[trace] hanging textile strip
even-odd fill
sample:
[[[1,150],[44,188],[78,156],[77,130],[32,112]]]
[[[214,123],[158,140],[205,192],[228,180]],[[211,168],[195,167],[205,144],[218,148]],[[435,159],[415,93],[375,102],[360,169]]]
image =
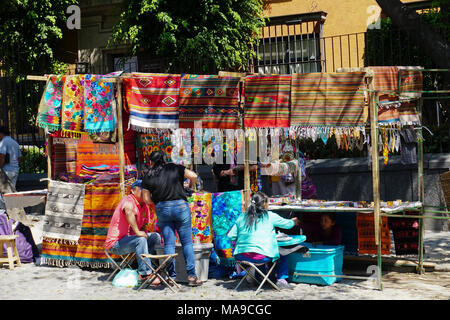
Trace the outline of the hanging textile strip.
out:
[[[66,76],[66,80],[63,87],[63,96],[61,117],[62,125],[61,124],[62,130],[75,133],[81,133],[83,129],[84,115],[84,94],[83,83],[84,75],[70,75]]]
[[[421,70],[420,72],[421,67],[398,67],[399,71],[400,81],[400,99],[404,99],[419,98],[422,96],[423,82],[423,78]]]
[[[227,234],[235,223],[238,217],[243,211],[242,204],[243,198],[242,191],[228,191],[230,192],[214,193],[212,197],[212,229],[214,233],[214,243],[216,252],[220,259],[220,265],[228,267],[231,267],[235,265],[235,261],[233,257],[233,252],[235,244],[228,238]]]
[[[188,200],[191,212],[191,217],[193,237],[195,239],[199,239],[200,243],[212,243],[212,230],[211,213],[212,193],[193,193],[191,197],[188,198]]]
[[[112,215],[120,201],[120,184],[116,183],[114,184],[94,184],[86,185],[86,189],[84,205],[84,212],[81,230],[81,235],[79,239],[77,249],[73,259],[75,263],[81,266],[87,266],[95,268],[109,267],[108,259],[104,252],[104,244]]]
[[[73,142],[68,142],[64,144],[57,144],[53,143],[51,148],[52,154],[52,179],[56,179],[59,175],[64,173],[75,174],[76,172],[77,147],[77,143],[72,141]]]
[[[112,83],[102,81],[101,79],[106,77],[101,75],[89,75],[85,75],[83,86],[84,90],[84,107],[85,119],[84,130],[90,133],[113,132],[116,127],[117,121],[115,115],[116,111],[114,91],[114,84]]]
[[[399,120],[402,125],[420,125],[420,117],[417,108],[418,100],[412,100],[408,101],[403,101],[398,109],[399,116]]]
[[[84,184],[78,184],[62,182],[51,180],[49,184],[49,188],[47,196],[43,229],[43,237],[67,241],[69,242],[76,243],[80,237],[84,206],[85,188]]]
[[[364,93],[362,89],[364,88],[364,72],[349,72],[347,73],[318,73],[296,74],[292,75],[291,102],[291,126],[330,126],[334,127],[347,126],[360,127],[364,125]]]
[[[246,128],[253,127],[267,128],[268,127],[289,127],[289,118],[290,114],[289,109],[291,90],[291,75],[279,75],[263,76],[251,75],[245,77],[244,97],[245,95],[244,125]]]
[[[358,254],[377,254],[378,251],[377,246],[375,243],[374,220],[373,214],[357,213],[356,218],[356,223],[358,234]],[[382,217],[381,236],[381,254],[387,255],[390,254],[390,232],[387,217]]]
[[[418,219],[406,218],[389,218],[389,226],[393,233],[394,240],[395,254],[397,255],[418,254],[419,225]],[[412,215],[417,214],[416,212],[404,212],[408,215]]]
[[[39,127],[43,128],[49,131],[55,131],[60,130],[61,126],[61,118],[62,98],[62,94],[65,76],[61,75],[51,75],[47,81],[45,90],[43,94],[39,105],[37,121]]]
[[[238,129],[239,125],[239,110],[238,106],[239,88],[239,82],[240,78],[230,77],[222,77],[214,75],[198,75],[186,74],[181,77],[180,94],[180,105],[179,114],[180,128],[194,128],[194,121],[202,121],[202,128]]]
[[[168,128],[173,129],[178,128],[179,122],[178,117],[180,80],[181,76],[174,74],[149,74],[145,77],[124,79],[124,84],[126,100],[130,111],[130,123],[132,128],[137,131],[146,132],[152,128]],[[142,76],[141,73],[136,76]]]
[[[379,94],[379,101],[387,101],[398,100],[398,67],[394,66],[387,66],[389,67],[381,66],[371,66],[370,69],[374,71],[374,76],[373,80],[374,90],[380,91]],[[385,92],[389,90],[391,92]]]

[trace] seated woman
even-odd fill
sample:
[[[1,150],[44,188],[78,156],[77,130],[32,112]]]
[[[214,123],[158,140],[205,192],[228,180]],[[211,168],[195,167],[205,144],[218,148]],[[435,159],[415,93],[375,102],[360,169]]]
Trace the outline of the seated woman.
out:
[[[340,227],[336,223],[336,214],[331,212],[327,212],[321,214],[320,221],[320,228],[309,237],[309,239],[307,235],[308,242],[312,242],[313,246],[320,245],[340,245],[342,241],[342,231]]]
[[[271,211],[268,211],[268,198],[263,192],[258,192],[252,196],[251,203],[246,214],[242,215],[237,219],[235,224],[227,234],[230,239],[237,242],[234,252],[235,259],[239,261],[247,261],[255,263],[263,263],[272,262],[278,260],[275,270],[277,277],[277,281],[276,285],[281,289],[293,289],[286,281],[288,277],[288,261],[287,256],[280,257],[276,236],[275,227],[289,229],[300,223],[298,218],[286,219]]]

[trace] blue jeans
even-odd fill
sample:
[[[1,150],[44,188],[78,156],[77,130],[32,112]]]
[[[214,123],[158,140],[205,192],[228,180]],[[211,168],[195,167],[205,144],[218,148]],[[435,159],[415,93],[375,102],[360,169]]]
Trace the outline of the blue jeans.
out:
[[[288,256],[279,256],[281,257],[277,260],[277,264],[275,267],[276,279],[287,279],[288,277]],[[236,260],[241,261],[248,261],[254,263],[267,263],[272,262],[272,258],[268,257],[261,259],[252,259],[247,257],[240,254],[237,254],[235,257]],[[258,267],[261,271],[265,273],[269,270],[264,267],[266,266],[258,266]]]
[[[175,253],[175,230],[177,230],[182,246],[186,267],[187,275],[194,277],[196,276],[195,265],[195,258],[193,244],[190,209],[187,201],[183,200],[173,200],[160,202],[155,206],[157,218],[157,222],[162,232],[164,240],[164,254],[171,254]],[[174,261],[168,268],[169,277],[176,278],[175,264]]]
[[[134,252],[136,253],[138,264],[138,273],[143,276],[151,274],[152,272],[145,262],[142,261],[140,254],[155,254],[155,245],[161,243],[161,238],[159,234],[154,232],[155,233],[147,233],[148,239],[134,235],[126,236],[119,240],[115,242],[113,246],[109,251],[110,253],[118,255],[122,255]],[[153,267],[149,258],[144,259]]]

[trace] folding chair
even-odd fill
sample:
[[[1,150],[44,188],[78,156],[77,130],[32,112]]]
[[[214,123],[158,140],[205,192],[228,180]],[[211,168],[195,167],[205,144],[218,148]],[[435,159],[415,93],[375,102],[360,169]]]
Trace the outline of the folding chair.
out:
[[[245,275],[240,281],[234,290],[236,291],[242,283],[247,277],[250,277],[255,281],[260,284],[255,293],[256,296],[260,291],[261,291],[262,287],[266,281],[273,286],[276,290],[280,291],[276,284],[273,283],[269,278],[270,275],[274,269],[277,262],[277,261],[274,262],[269,270],[266,275],[260,270],[257,266],[265,265],[265,263],[254,263],[246,261],[240,261],[236,260],[237,264],[244,270],[245,270]],[[259,273],[263,278],[261,282],[252,275],[252,269]]]
[[[147,286],[148,283],[152,283],[154,279],[159,278],[172,292],[176,293],[177,292],[172,288],[175,287],[180,290],[180,286],[168,275],[167,268],[170,266],[174,259],[178,254],[175,253],[173,254],[156,255],[150,254],[140,254],[141,258],[147,265],[152,271],[152,276],[147,278],[138,288],[137,291]],[[153,266],[146,261],[145,258],[152,260],[158,260],[159,266],[154,270]],[[167,281],[164,279],[166,277]]]
[[[108,281],[113,278],[115,274],[123,269],[128,267],[128,268],[132,269],[131,265],[130,265],[136,256],[135,252],[127,253],[129,254],[119,255],[120,259],[121,257],[121,262],[117,263],[110,255],[108,251],[109,250],[105,250],[105,253],[108,258],[115,267],[115,268],[112,273],[108,276],[107,281]]]

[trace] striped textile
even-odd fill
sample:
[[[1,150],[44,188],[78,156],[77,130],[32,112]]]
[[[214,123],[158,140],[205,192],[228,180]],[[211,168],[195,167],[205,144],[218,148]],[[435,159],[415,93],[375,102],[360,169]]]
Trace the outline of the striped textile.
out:
[[[77,142],[69,138],[65,143],[53,143],[51,148],[52,152],[52,159],[51,163],[52,167],[52,179],[56,179],[60,174],[65,173],[75,174],[76,172],[77,146]]]
[[[180,94],[180,103],[179,114],[180,128],[194,128],[194,121],[202,121],[202,128],[238,129],[239,125],[239,111],[238,107],[239,89],[239,82],[240,78],[230,77],[222,77],[214,75],[198,75],[186,74],[181,77]]]
[[[386,67],[382,66],[371,66],[370,69],[373,70],[374,74],[373,82],[375,90],[380,91],[379,96],[379,101],[387,101],[398,100],[398,67],[394,66],[390,66]],[[393,91],[391,92],[384,92],[382,91]]]
[[[62,98],[63,84],[64,86],[65,76],[61,75],[51,75],[47,81],[46,87],[41,99],[39,106],[37,121],[39,127],[46,129],[50,131],[58,131],[61,127],[61,118]]]
[[[402,125],[413,125],[420,124],[420,119],[419,114],[417,108],[418,100],[409,100],[411,101],[406,101],[402,102],[399,108],[398,107],[399,120]]]
[[[364,72],[346,72],[342,73],[318,73],[292,74],[291,103],[291,126],[364,126],[364,92],[361,90],[364,86]]]
[[[356,224],[358,235],[358,254],[377,254],[378,251],[377,246],[375,243],[374,219],[373,214],[358,213],[356,216]],[[387,217],[382,217],[381,236],[381,254],[387,255],[390,254],[391,243],[390,242],[390,232]]]
[[[108,260],[104,252],[104,244],[111,219],[116,208],[120,201],[120,184],[105,184],[97,185],[93,184],[86,186],[85,200],[84,204],[85,208],[83,218],[82,227],[77,249],[73,259],[75,263],[81,266],[88,266],[96,268],[105,267],[109,265]]]
[[[291,75],[273,75],[267,76],[251,75],[245,77],[244,97],[245,95],[244,124],[245,127],[289,127],[289,107],[291,91]]]
[[[423,78],[422,71],[420,71],[421,67],[398,67],[399,71],[400,83],[400,99],[420,98],[422,94],[421,92],[423,89]]]
[[[124,84],[126,101],[130,110],[130,124],[134,130],[144,132],[152,128],[168,128],[173,129],[178,128],[178,113],[179,101],[180,75],[172,74],[147,74],[145,77],[144,74],[136,74],[131,78],[124,79]]]
[[[71,132],[80,133],[82,132],[84,123],[84,92],[83,83],[84,75],[70,75],[66,76],[66,80],[63,87],[63,93],[62,110],[61,117],[62,125],[61,123],[62,130]]]

